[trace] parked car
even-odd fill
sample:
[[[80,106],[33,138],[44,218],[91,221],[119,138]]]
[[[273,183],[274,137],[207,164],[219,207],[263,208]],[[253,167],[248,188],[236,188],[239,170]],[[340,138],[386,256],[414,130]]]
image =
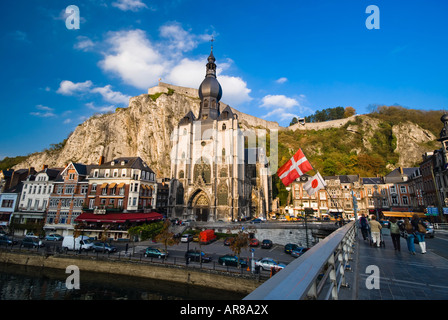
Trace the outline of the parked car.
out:
[[[21,245],[23,247],[34,248],[43,247],[44,245],[44,243],[36,237],[27,237],[22,240]]]
[[[250,244],[248,244],[252,247],[257,247],[259,246],[259,242],[256,238],[252,238],[251,240],[250,238]]]
[[[265,222],[261,219],[259,218],[257,218],[250,221],[251,224],[261,223]]]
[[[434,238],[434,228],[432,224],[430,222],[424,221],[424,225],[425,225],[426,229],[427,233],[426,231],[425,237]]]
[[[289,254],[295,249],[299,247],[298,245],[289,243],[287,244],[286,244],[284,248],[284,252]]]
[[[155,257],[161,259],[159,258],[164,258],[164,259],[168,256],[168,252],[164,251],[166,250],[161,250],[156,248],[147,247],[144,254],[145,257]]]
[[[234,237],[229,237],[224,240],[224,244],[225,246],[229,246],[233,243],[234,239]]]
[[[218,258],[218,263],[224,266],[233,266],[238,267],[238,262],[241,267],[247,267],[247,261],[244,259],[239,259],[239,261],[237,256],[229,255],[225,255]]]
[[[189,234],[186,234],[182,235],[182,236],[180,241],[184,243],[187,243],[193,241],[193,235]]]
[[[93,248],[93,243],[88,236],[77,236],[79,237],[75,238],[72,236],[65,236],[63,240],[62,245],[62,249],[66,251],[69,250],[77,251],[75,250],[89,251]]]
[[[186,260],[191,261],[201,262],[206,263],[211,262],[211,257],[206,254],[202,251],[194,250],[190,250],[186,252],[185,255]]]
[[[45,240],[52,241],[62,241],[63,239],[63,237],[61,235],[57,234],[50,234],[45,237]]]
[[[299,257],[307,251],[310,249],[308,248],[302,247],[299,247],[295,248],[295,249],[291,251],[291,256],[297,258],[295,257]]]
[[[0,246],[10,245],[13,246],[11,245],[16,245],[17,243],[17,241],[16,240],[12,240],[12,239],[5,235],[1,235],[0,238]]]
[[[265,239],[262,241],[261,248],[266,249],[268,249],[272,248],[273,244],[273,242],[272,241],[268,239]]]
[[[264,270],[271,270],[271,268],[283,269],[286,266],[283,264],[281,264],[271,258],[265,257],[255,262],[255,265],[260,267]]]
[[[93,251],[96,252],[107,252],[112,253],[117,251],[117,248],[109,243],[105,242],[94,242],[92,248]]]

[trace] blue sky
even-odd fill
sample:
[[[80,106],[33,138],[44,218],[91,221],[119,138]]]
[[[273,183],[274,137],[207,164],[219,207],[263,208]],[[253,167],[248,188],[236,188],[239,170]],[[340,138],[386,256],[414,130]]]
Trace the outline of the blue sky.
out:
[[[2,130],[0,137],[0,158],[37,152],[61,141],[81,123],[95,113],[113,111],[118,107],[126,107],[129,97],[146,93],[148,88],[157,84],[159,77],[165,82],[197,88],[205,75],[206,58],[210,51],[210,38],[214,37],[214,53],[218,69],[218,78],[223,88],[222,101],[241,111],[287,126],[293,116],[305,116],[328,107],[353,106],[359,114],[368,113],[371,104],[390,105],[397,104],[410,108],[433,110],[448,109],[448,26],[446,22],[448,1],[349,0],[343,1],[280,1],[124,0],[16,0],[0,2],[0,62]],[[68,29],[66,8],[71,5],[78,6],[80,15],[80,29]],[[380,28],[371,30],[366,27],[366,20],[371,15],[365,11],[370,4],[379,7]]]

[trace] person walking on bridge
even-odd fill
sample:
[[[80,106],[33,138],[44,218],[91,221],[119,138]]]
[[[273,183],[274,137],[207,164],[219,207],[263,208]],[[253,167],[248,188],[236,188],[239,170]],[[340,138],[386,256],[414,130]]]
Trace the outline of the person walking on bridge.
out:
[[[419,242],[419,245],[421,249],[421,253],[424,254],[426,253],[426,245],[425,238],[426,228],[423,224],[423,222],[421,218],[416,214],[414,214],[411,221],[415,234]]]
[[[381,233],[382,225],[377,221],[376,220],[376,216],[374,215],[372,215],[370,223],[370,227],[372,236],[372,240],[374,243],[373,245],[377,244],[375,245],[378,247],[380,247],[381,241]]]
[[[364,240],[367,240],[368,236],[368,234],[369,224],[367,219],[364,214],[361,214],[361,216],[359,220],[360,227],[362,235]]]
[[[397,223],[397,221],[393,216],[390,220],[389,229],[390,227],[390,233],[392,240],[394,248],[396,251],[400,251],[400,229]]]
[[[412,255],[415,255],[415,251],[414,238],[415,238],[414,229],[411,223],[410,222],[409,218],[405,218],[404,220],[405,230],[406,234],[407,232],[407,239],[406,237],[407,243],[407,245],[408,249]]]

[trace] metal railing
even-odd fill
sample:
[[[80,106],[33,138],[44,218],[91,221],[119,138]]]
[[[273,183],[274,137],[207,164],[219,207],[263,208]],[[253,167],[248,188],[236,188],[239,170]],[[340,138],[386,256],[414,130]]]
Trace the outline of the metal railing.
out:
[[[281,271],[260,286],[250,294],[243,299],[246,300],[300,300],[313,299],[338,300],[340,288],[349,286],[346,280],[345,272],[351,269],[349,262],[354,251],[354,246],[356,239],[356,233],[355,222],[352,221],[337,230],[314,246],[303,255],[288,265]]]

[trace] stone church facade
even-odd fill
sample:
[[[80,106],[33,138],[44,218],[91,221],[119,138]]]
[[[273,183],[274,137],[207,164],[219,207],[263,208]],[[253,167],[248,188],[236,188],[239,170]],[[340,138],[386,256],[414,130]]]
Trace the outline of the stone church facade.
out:
[[[173,133],[172,139],[173,143],[171,155],[171,178],[168,210],[170,218],[188,219],[196,221],[233,221],[246,218],[257,217],[262,217],[266,218],[271,209],[272,183],[267,158],[262,148],[247,148],[247,134],[240,129],[237,115],[228,106],[221,110],[220,105],[220,100],[222,96],[222,89],[216,77],[216,65],[212,49],[206,65],[206,75],[198,90],[200,101],[200,110],[197,117],[190,111],[182,118]]]

